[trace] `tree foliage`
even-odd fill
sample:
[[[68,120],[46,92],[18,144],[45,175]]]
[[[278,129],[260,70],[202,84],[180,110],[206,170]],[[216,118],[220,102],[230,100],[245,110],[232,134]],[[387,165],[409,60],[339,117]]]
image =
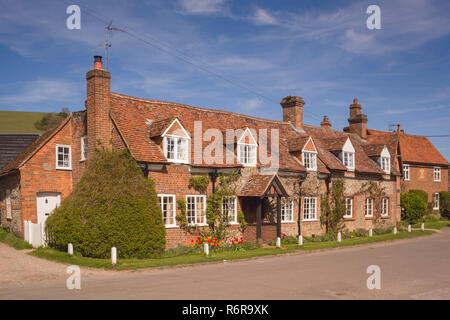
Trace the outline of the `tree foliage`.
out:
[[[401,193],[401,200],[402,214],[401,219],[411,224],[418,222],[421,218],[425,215],[427,207],[427,203],[419,193],[410,191],[405,193]]]
[[[50,247],[66,250],[68,243],[72,243],[75,250],[79,252],[84,256],[100,258],[109,258],[111,247],[117,247],[119,257],[127,258],[131,257],[144,258],[163,251],[165,247],[165,229],[160,208],[152,180],[144,177],[141,170],[128,152],[116,152],[103,150],[95,152],[90,158],[88,165],[81,179],[75,186],[73,191],[62,203],[47,220],[46,229]]]
[[[55,127],[70,114],[70,110],[67,108],[63,108],[61,112],[57,113],[48,113],[43,116],[40,120],[35,122],[34,125],[35,128],[41,131],[46,131]]]
[[[320,215],[321,224],[326,226],[326,231],[334,231],[334,232],[342,230],[344,226],[343,217],[345,215],[346,211],[344,192],[344,187],[345,187],[343,179],[337,179],[333,181],[329,196],[324,197],[321,201],[321,217]]]
[[[444,191],[443,191],[439,193],[440,205],[440,213],[442,217],[445,217],[450,219],[450,192]]]

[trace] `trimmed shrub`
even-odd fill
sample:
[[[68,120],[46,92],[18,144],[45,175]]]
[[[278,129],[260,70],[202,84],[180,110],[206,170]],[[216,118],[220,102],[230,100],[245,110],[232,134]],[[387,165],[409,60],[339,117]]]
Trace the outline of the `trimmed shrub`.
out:
[[[427,203],[424,199],[423,195],[422,195],[416,191],[411,190],[411,191],[401,194],[401,204],[402,210],[401,217],[403,221],[413,224],[417,222],[425,215],[427,207]]]
[[[46,229],[50,246],[65,251],[68,243],[72,243],[76,251],[87,257],[104,258],[110,258],[111,247],[116,247],[120,258],[144,258],[163,251],[165,247],[165,229],[162,219],[162,214],[157,201],[157,197],[152,180],[144,177],[141,170],[128,152],[116,152],[103,150],[94,152],[90,158],[85,172],[71,194],[61,204],[47,220]]]
[[[446,218],[450,218],[450,192],[443,191],[439,193],[440,204],[440,212],[441,216]]]
[[[428,193],[422,190],[412,189],[408,191],[411,193],[416,194],[422,198],[425,203],[428,203]]]

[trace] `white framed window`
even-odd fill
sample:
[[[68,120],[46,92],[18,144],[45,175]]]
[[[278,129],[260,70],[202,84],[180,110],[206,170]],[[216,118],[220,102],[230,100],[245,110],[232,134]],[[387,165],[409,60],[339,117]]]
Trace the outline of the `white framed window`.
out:
[[[71,146],[67,145],[56,145],[56,169],[69,170],[71,170]]]
[[[207,225],[206,216],[206,195],[186,195],[186,213],[187,223],[193,225]]]
[[[437,210],[438,208],[439,210],[439,199],[440,201],[439,195],[440,197],[439,193],[434,193],[433,196],[433,209]]]
[[[373,198],[366,198],[365,211],[365,216],[368,217],[373,217]]]
[[[240,143],[242,144],[238,144],[238,161],[242,164],[251,166],[256,165],[256,159],[257,145],[245,144]]]
[[[176,203],[175,199],[176,199],[175,195],[165,194],[158,194],[159,205],[160,205],[162,213],[163,220],[166,227],[176,227],[176,208],[175,203]]]
[[[282,203],[281,210],[281,222],[293,222],[294,220],[294,201],[292,200],[288,200],[290,201],[285,201]]]
[[[381,157],[380,161],[381,163],[381,167],[383,171],[384,169],[385,173],[389,174],[390,172],[390,157]]]
[[[256,166],[257,162],[257,144],[255,139],[252,133],[249,128],[246,128],[240,137],[237,142],[237,154],[238,162],[246,166]]]
[[[12,215],[11,200],[11,192],[10,190],[6,190],[6,218],[8,219],[12,219]]]
[[[382,199],[382,211],[381,215],[384,216],[388,216],[389,214],[389,198],[385,197],[383,198]]]
[[[405,181],[409,181],[410,179],[410,166],[406,164],[404,165],[403,166],[403,171],[404,179]]]
[[[82,136],[84,137],[81,137],[81,156],[81,161],[83,161],[87,159],[88,155],[88,151],[87,136]]]
[[[351,152],[343,151],[343,162],[344,166],[345,166],[350,170],[354,170],[355,166],[354,156],[354,152]]]
[[[308,170],[316,171],[317,169],[317,155],[315,152],[311,152],[303,151],[302,154],[303,166]]]
[[[231,224],[236,224],[238,223],[237,218],[237,197],[235,196],[224,196],[226,197],[222,197],[222,215],[228,217],[228,222]]]
[[[345,200],[346,213],[345,214],[343,217],[346,218],[352,218],[353,214],[353,198],[349,197],[346,197]]]
[[[305,197],[303,200],[303,221],[313,221],[317,220],[317,201],[316,197]]]
[[[441,168],[439,167],[435,167],[434,170],[434,181],[436,182],[440,182],[441,180]]]
[[[163,144],[164,150],[167,160],[172,162],[187,163],[189,162],[189,139],[184,137],[168,135],[164,136]]]

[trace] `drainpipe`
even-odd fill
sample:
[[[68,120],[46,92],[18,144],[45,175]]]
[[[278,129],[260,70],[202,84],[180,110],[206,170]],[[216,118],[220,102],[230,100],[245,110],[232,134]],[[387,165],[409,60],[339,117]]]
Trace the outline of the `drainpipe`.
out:
[[[212,193],[215,193],[215,185],[217,180],[218,174],[217,170],[216,170],[213,172],[209,173],[212,184]]]

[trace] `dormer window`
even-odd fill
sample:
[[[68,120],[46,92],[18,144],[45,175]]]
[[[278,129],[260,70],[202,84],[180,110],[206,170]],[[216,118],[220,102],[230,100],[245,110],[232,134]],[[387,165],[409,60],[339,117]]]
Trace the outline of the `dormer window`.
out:
[[[253,136],[250,130],[247,127],[242,135],[238,140],[237,144],[237,148],[238,162],[246,166],[256,166],[257,160],[257,146],[256,141]]]
[[[355,169],[355,150],[349,138],[348,137],[342,149],[342,162],[345,167],[350,171],[354,171]]]
[[[388,175],[390,172],[390,158],[386,157],[381,157],[381,167]]]
[[[312,139],[310,137],[304,147],[302,151],[302,163],[304,167],[308,170],[312,171],[316,171],[317,169],[317,150]]]
[[[343,154],[343,162],[344,166],[345,166],[350,170],[354,170],[354,152],[348,152],[344,151]]]
[[[164,154],[168,161],[178,163],[189,163],[189,151],[190,137],[186,130],[182,126],[178,119],[175,119],[167,128],[161,136],[163,137],[163,146]]]
[[[385,147],[384,147],[381,153],[380,158],[380,165],[382,169],[386,174],[390,174],[390,166],[391,168],[390,159],[390,155],[388,149]]]

